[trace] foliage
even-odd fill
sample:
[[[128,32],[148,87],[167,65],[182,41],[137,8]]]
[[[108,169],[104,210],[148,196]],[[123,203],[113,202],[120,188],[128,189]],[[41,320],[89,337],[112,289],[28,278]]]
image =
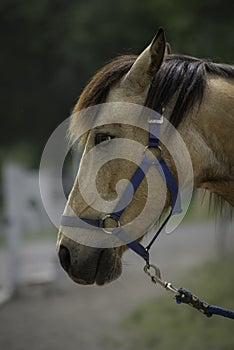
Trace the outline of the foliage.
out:
[[[165,27],[168,40],[172,45],[173,51],[229,62],[233,62],[234,42],[232,33],[233,19],[233,0],[192,0],[188,1],[154,0],[143,1],[135,0],[121,0],[113,2],[106,0],[2,0],[0,4],[1,54],[0,60],[2,89],[1,98],[2,115],[4,119],[4,132],[1,138],[1,144],[5,151],[11,144],[26,143],[30,146],[32,154],[39,158],[43,145],[56,125],[67,117],[84,85],[94,72],[107,61],[119,54],[138,53],[149,43],[159,26]]]

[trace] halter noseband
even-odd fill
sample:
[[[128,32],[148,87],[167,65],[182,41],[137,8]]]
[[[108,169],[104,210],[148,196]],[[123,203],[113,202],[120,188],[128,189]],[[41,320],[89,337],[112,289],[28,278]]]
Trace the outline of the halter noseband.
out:
[[[161,148],[159,145],[160,127],[163,122],[163,115],[155,112],[154,117],[148,120],[149,128],[149,134],[148,145],[145,147],[143,160],[142,160],[125,189],[112,213],[106,214],[102,219],[91,219],[83,217],[78,218],[74,216],[69,216],[63,215],[61,218],[61,226],[76,227],[87,227],[87,224],[94,228],[102,228],[104,232],[114,235],[145,260],[148,265],[149,263],[149,250],[156,239],[169,220],[171,216],[182,211],[180,196],[177,183],[174,177],[163,158],[161,152]],[[136,240],[132,240],[126,232],[121,228],[120,219],[125,209],[121,203],[126,203],[126,198],[129,198],[129,193],[132,193],[133,188],[133,196],[152,165],[156,168],[159,173],[166,183],[167,189],[169,190],[171,203],[171,208],[169,214],[163,222],[151,241],[146,247]],[[147,150],[152,148],[159,150],[159,156],[155,157],[155,160],[151,161],[147,155]],[[105,221],[110,218],[115,221],[116,225],[115,229],[109,229],[105,227]]]

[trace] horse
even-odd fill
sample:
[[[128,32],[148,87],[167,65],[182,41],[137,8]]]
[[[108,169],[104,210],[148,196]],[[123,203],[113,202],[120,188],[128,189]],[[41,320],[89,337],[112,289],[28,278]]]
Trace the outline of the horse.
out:
[[[98,71],[85,88],[75,106],[69,129],[70,139],[76,139],[79,128],[78,114],[84,110],[97,106],[115,103],[132,104],[147,108],[161,115],[172,124],[179,133],[188,150],[192,162],[194,187],[207,190],[218,198],[219,203],[224,202],[234,207],[234,141],[233,137],[234,125],[234,66],[214,62],[184,55],[172,54],[165,38],[164,30],[160,29],[148,47],[139,55],[128,55],[117,57]],[[105,216],[105,224],[110,220],[109,226],[114,226],[110,216],[104,214],[112,211],[111,202],[118,196],[116,185],[120,179],[131,179],[138,166],[133,162],[128,162],[119,158],[109,162],[101,168],[96,179],[96,185],[101,197],[106,201],[106,212],[98,212],[92,204],[85,201],[84,196],[79,187],[79,180],[85,181],[87,191],[93,179],[92,164],[85,162],[85,157],[93,147],[99,146],[101,154],[108,153],[108,147],[117,139],[129,139],[147,148],[149,134],[146,130],[124,123],[116,116],[116,122],[98,125],[84,134],[79,142],[84,146],[83,154],[75,181],[68,198],[68,205],[78,217],[96,219]],[[57,248],[61,265],[73,281],[79,284],[93,284],[102,285],[118,278],[122,271],[122,255],[128,248],[127,244],[111,247],[97,247],[81,244],[65,233],[65,228],[62,224],[58,233]],[[162,177],[154,168],[153,181],[154,187],[152,191],[154,207],[150,215],[151,223],[142,229],[138,242],[159,219],[164,212],[171,206],[171,195]],[[120,221],[116,220],[121,226],[132,222],[143,209],[147,199],[147,182],[144,178],[122,213]],[[159,151],[177,182],[178,177],[173,160],[165,145],[161,144],[160,148],[150,151],[157,157]],[[187,164],[181,154],[182,181],[186,186]],[[69,210],[65,208],[65,213],[69,215]],[[93,203],[97,200],[93,194]],[[134,149],[128,151],[134,153]]]

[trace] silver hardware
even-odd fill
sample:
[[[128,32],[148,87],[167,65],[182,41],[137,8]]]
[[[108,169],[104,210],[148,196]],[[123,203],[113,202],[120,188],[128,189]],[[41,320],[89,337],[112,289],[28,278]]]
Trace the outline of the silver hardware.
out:
[[[158,145],[153,147],[148,145],[146,145],[143,151],[143,155],[146,155],[146,151],[151,148],[154,149],[159,150],[159,155],[157,156],[155,156],[153,157],[160,158],[162,154],[162,150],[161,146]]]
[[[174,287],[169,281],[165,287],[165,288],[167,291],[171,291],[173,293],[178,293],[178,289],[175,287]]]
[[[168,291],[169,291],[175,294],[176,293],[178,293],[178,289],[175,287],[169,282],[167,282],[161,279],[161,275],[160,270],[157,266],[150,264],[146,264],[144,267],[144,272],[150,277],[152,282],[156,284],[157,283]]]
[[[163,115],[161,115],[160,119],[152,119],[148,120],[148,123],[151,124],[163,124]]]
[[[121,225],[120,226],[120,222],[121,221],[117,220],[110,215],[112,214],[107,214],[102,218],[102,222],[103,224],[102,229],[105,233],[112,234],[113,230],[116,228],[120,227]],[[105,220],[107,219],[109,218],[116,222],[117,226],[116,224],[116,227],[110,228],[106,228],[104,225]]]
[[[161,274],[160,270],[157,266],[150,264],[146,264],[144,267],[144,272],[149,276],[152,278],[152,277],[156,277],[161,278]],[[150,270],[154,270],[152,272],[152,274]]]

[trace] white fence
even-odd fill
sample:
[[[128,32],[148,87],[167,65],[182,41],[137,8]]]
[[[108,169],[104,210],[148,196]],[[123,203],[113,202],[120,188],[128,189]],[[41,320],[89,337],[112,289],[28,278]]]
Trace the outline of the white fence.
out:
[[[4,225],[1,225],[1,230],[0,235],[6,238],[6,243],[2,248],[0,245],[0,302],[12,295],[20,285],[27,283],[37,283],[49,281],[56,283],[59,275],[59,270],[55,248],[56,236],[56,231],[52,229],[52,226],[42,204],[39,187],[38,171],[29,170],[13,163],[9,163],[4,166],[3,173],[3,185]],[[53,232],[49,238],[37,241],[35,236],[40,232],[48,231],[48,229]],[[48,176],[48,191],[51,191],[51,198],[55,207],[59,199],[54,200],[53,183],[52,179]],[[27,241],[23,238],[27,232]]]

